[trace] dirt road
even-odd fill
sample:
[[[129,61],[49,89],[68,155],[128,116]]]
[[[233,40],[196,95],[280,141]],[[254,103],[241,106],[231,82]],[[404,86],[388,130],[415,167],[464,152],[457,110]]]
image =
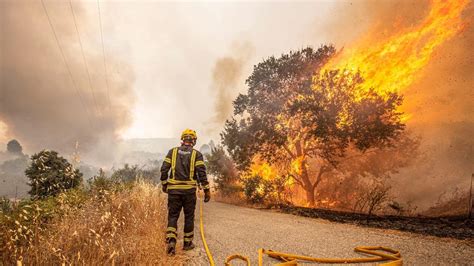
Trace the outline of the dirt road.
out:
[[[253,266],[257,264],[257,248],[271,249],[277,251],[321,257],[351,257],[358,256],[351,250],[355,247],[363,245],[386,246],[400,251],[404,260],[405,265],[448,265],[459,264],[464,265],[473,264],[474,252],[473,242],[452,239],[427,236],[390,230],[366,228],[352,225],[329,222],[324,220],[302,217],[265,210],[260,210],[242,207],[216,202],[211,202],[204,205],[204,222],[206,238],[217,265],[223,265],[226,257],[231,254],[238,253],[251,258]],[[196,239],[197,249],[190,254],[194,257],[187,265],[208,265],[205,253],[199,234],[199,218],[197,214],[196,221]],[[265,265],[270,265],[278,261],[265,258]]]

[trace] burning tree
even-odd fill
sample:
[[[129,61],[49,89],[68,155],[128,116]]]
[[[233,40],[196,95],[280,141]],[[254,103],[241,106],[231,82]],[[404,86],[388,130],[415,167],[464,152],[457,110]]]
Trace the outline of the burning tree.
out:
[[[346,150],[353,149],[364,152],[371,148],[389,145],[404,129],[404,125],[401,121],[401,113],[396,110],[402,102],[402,98],[396,93],[379,94],[372,88],[362,88],[363,80],[360,74],[342,70],[332,70],[319,73],[321,69],[336,51],[333,46],[323,46],[316,50],[309,48],[283,55],[279,58],[271,57],[258,64],[246,82],[248,86],[248,92],[238,96],[234,103],[234,117],[227,121],[222,136],[223,141],[240,170],[248,170],[255,161],[263,161],[269,164],[287,165],[285,174],[291,176],[295,182],[305,190],[308,204],[313,207],[315,203],[315,192],[325,173],[337,168],[338,162],[346,156]]]
[[[369,201],[375,194],[370,191],[383,191],[386,196],[380,199],[391,199],[390,192],[391,188],[387,182],[394,176],[398,174],[400,169],[413,165],[422,160],[423,156],[420,152],[419,148],[421,141],[420,137],[407,130],[388,147],[378,148],[373,148],[369,151],[361,153],[355,149],[351,149],[347,151],[344,158],[338,161],[337,168],[325,174],[325,178],[319,186],[317,193],[318,200],[325,199],[329,205],[333,205],[340,209],[363,211],[369,211],[369,209],[364,209],[361,203],[365,201]],[[382,201],[380,204],[386,203]]]
[[[207,164],[207,170],[210,174],[214,176],[214,180],[217,185],[217,189],[224,195],[227,195],[238,191],[238,187],[236,185],[239,175],[234,163],[230,157],[226,154],[224,148],[220,145],[214,148],[213,148],[210,154],[206,156]]]

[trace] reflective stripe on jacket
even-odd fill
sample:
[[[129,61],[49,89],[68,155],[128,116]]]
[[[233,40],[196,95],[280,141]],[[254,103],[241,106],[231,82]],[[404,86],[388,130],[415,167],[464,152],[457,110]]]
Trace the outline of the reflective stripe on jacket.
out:
[[[203,155],[198,151],[189,146],[182,145],[182,146],[171,149],[164,160],[161,169],[161,180],[163,184],[167,184],[168,193],[179,194],[194,193],[198,183],[205,189],[209,188],[204,161],[203,160]]]

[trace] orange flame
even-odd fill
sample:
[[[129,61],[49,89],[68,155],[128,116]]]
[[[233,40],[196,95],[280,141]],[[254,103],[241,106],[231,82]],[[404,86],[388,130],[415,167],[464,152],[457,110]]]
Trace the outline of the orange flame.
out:
[[[362,89],[366,90],[372,88],[376,89],[379,93],[396,92],[402,92],[412,84],[419,77],[420,71],[431,59],[436,48],[460,32],[465,26],[460,15],[470,0],[433,0],[431,3],[431,9],[428,15],[419,25],[406,29],[401,29],[385,39],[381,40],[370,40],[370,44],[342,51],[339,55],[325,65],[324,70],[333,69],[346,69],[350,71],[355,71],[359,70],[365,79]]]
[[[279,174],[277,167],[273,166],[266,162],[256,159],[254,159],[252,164],[250,168],[250,176],[255,176],[257,175],[261,177],[265,180],[271,180],[276,178]],[[290,167],[291,171],[295,174],[300,175],[302,171],[302,166],[304,162],[304,156],[300,156],[291,162]]]
[[[278,174],[276,170],[269,164],[265,162],[254,161],[252,165],[250,170],[250,174],[251,176],[255,176],[257,175],[261,177],[265,180],[270,180],[274,179],[277,175]]]
[[[338,201],[331,200],[326,198],[327,199],[324,199],[319,202],[318,201],[318,205],[326,207],[333,207],[337,205],[338,203]]]
[[[339,69],[344,69],[351,72],[359,71],[365,80],[362,86],[362,90],[374,89],[381,94],[393,92],[403,93],[421,77],[422,71],[432,58],[437,48],[461,32],[466,25],[461,16],[469,1],[470,0],[432,0],[429,13],[419,24],[408,28],[399,28],[387,37],[380,39],[368,34],[364,39],[370,40],[365,44],[360,42],[356,45],[342,51],[324,66],[322,70]],[[271,180],[278,176],[280,170],[277,166],[268,164],[262,160],[254,160],[252,164],[250,174],[260,176],[266,180]],[[299,122],[283,115],[278,116],[279,123],[274,127],[278,130],[284,128],[300,128]],[[306,159],[302,156],[292,160],[288,171],[293,174],[300,175]],[[318,205],[326,207],[334,207],[342,202],[326,198],[319,201]],[[304,205],[308,204],[304,199],[296,205]],[[288,183],[291,187],[295,182],[290,178]],[[405,114],[404,120],[408,120],[411,114]],[[296,202],[301,199],[295,198]]]
[[[301,175],[304,160],[304,156],[300,156],[291,162],[291,169],[295,174],[300,175]]]

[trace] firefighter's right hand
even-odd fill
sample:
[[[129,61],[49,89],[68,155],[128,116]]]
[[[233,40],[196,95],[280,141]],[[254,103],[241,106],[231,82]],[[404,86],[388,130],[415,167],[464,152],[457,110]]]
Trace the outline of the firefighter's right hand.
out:
[[[209,202],[211,197],[210,192],[210,191],[211,190],[208,189],[204,190],[204,202]]]
[[[162,184],[162,191],[165,193],[167,193],[167,184]]]

